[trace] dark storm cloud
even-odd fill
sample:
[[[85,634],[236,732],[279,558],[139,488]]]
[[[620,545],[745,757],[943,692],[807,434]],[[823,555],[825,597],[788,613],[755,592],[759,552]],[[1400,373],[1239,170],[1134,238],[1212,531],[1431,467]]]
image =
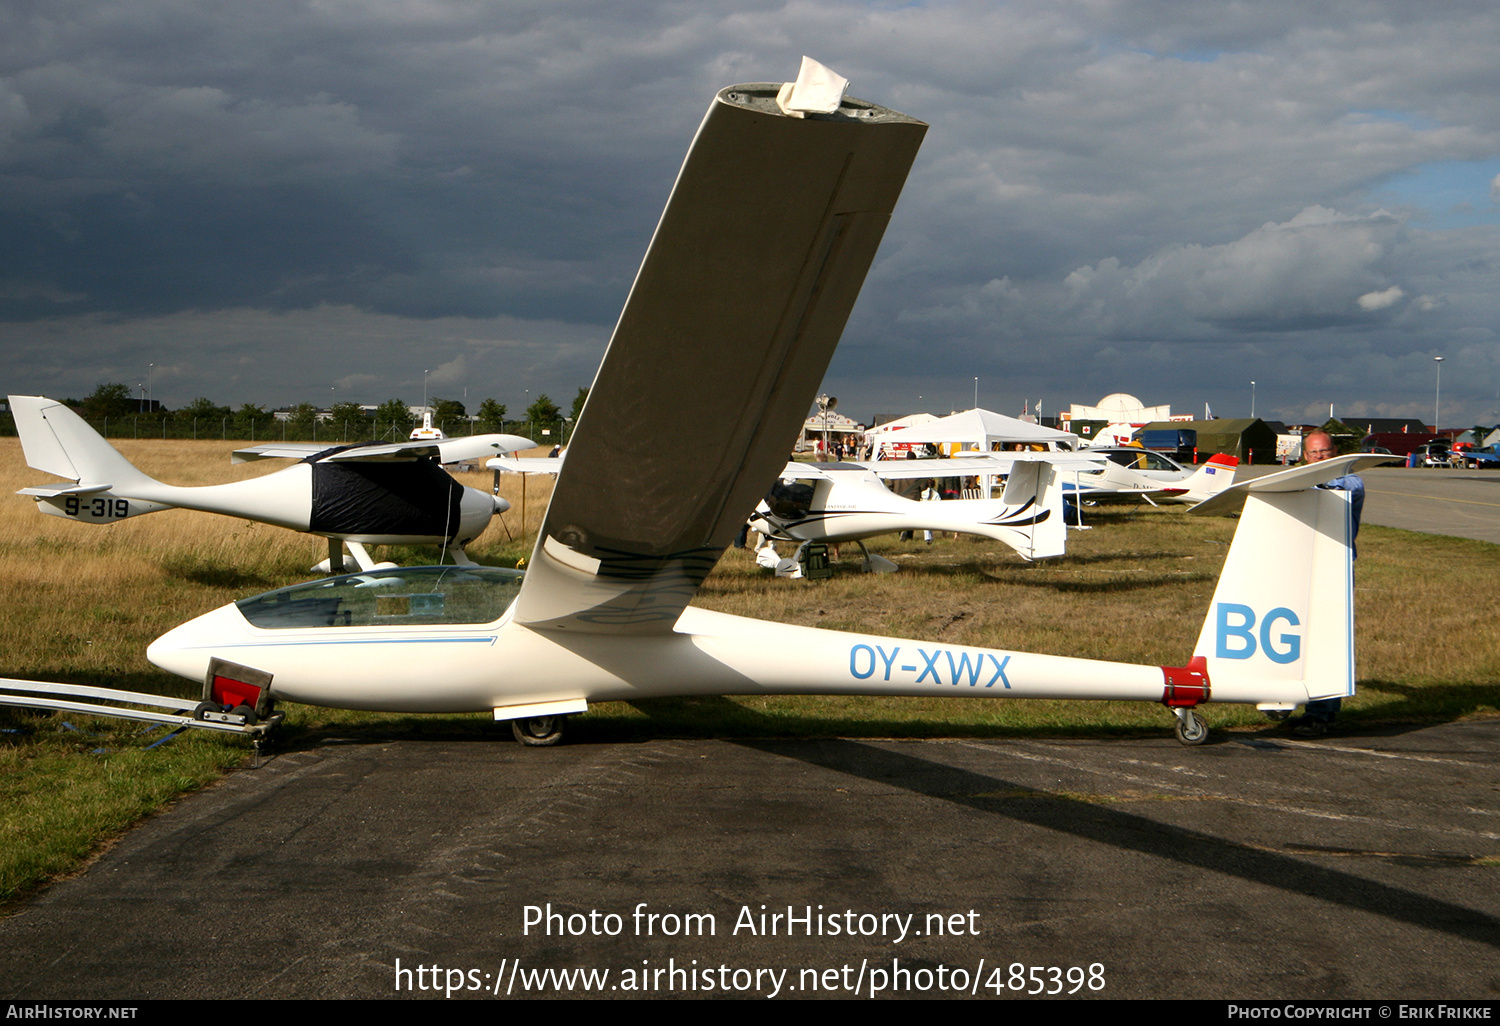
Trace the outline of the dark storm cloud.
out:
[[[1500,405],[1492,276],[1500,235],[1489,183],[1500,147],[1500,15],[1482,3],[1083,3],[786,4],[763,11],[716,3],[595,4],[337,0],[247,4],[8,3],[0,16],[0,335],[12,349],[11,388],[80,394],[99,382],[158,374],[168,403],[205,393],[225,401],[295,402],[341,388],[363,400],[420,387],[422,368],[515,404],[529,390],[566,394],[589,378],[701,113],[715,90],[731,82],[789,78],[806,52],[853,79],[852,92],[929,120],[933,127],[829,377],[854,413],[968,405],[978,375],[982,401],[1008,412],[1045,393],[1049,409],[1120,389],[1181,407],[1247,405],[1249,379],[1260,382],[1260,412],[1293,416],[1329,403],[1428,417],[1432,355],[1446,355],[1455,408],[1475,419]],[[1381,192],[1421,168],[1486,168],[1455,228],[1425,229],[1423,200]]]

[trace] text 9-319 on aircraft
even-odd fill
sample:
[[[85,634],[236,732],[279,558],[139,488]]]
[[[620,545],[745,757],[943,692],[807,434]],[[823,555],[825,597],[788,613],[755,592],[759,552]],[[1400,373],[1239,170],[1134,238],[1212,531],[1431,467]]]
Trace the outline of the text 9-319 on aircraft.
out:
[[[376,567],[364,546],[374,544],[439,544],[459,563],[470,563],[463,547],[481,534],[494,515],[510,508],[507,500],[458,484],[439,464],[486,457],[533,447],[532,441],[515,435],[491,434],[432,441],[323,446],[295,443],[255,446],[235,453],[235,462],[276,457],[297,459],[296,465],[262,477],[210,486],[187,487],[165,484],[141,472],[67,406],[42,396],[9,396],[9,400],[28,466],[70,480],[73,484],[29,487],[19,493],[33,497],[40,512],[90,524],[107,524],[143,514],[177,508],[219,513],[329,538],[329,569],[342,573],[344,543],[362,570]]]
[[[243,600],[201,616],[159,638],[147,652],[152,663],[192,679],[259,680],[272,694],[298,702],[377,710],[447,712],[490,710],[531,744],[557,741],[563,719],[595,702],[672,695],[811,693],[1138,700],[1164,703],[1176,714],[1179,739],[1199,743],[1207,729],[1193,707],[1208,701],[1254,703],[1275,712],[1315,698],[1350,694],[1353,686],[1350,514],[1345,494],[1311,487],[1349,470],[1352,456],[1242,484],[1210,501],[1221,508],[1243,502],[1241,524],[1192,656],[1182,667],[1146,666],[845,633],[755,620],[689,607],[691,598],[784,465],[863,280],[927,126],[903,114],[843,95],[843,80],[806,59],[797,83],[732,85],[714,98],[681,170],[582,412],[526,572],[456,567],[377,572],[319,581]],[[691,445],[680,445],[682,424],[696,425]]]

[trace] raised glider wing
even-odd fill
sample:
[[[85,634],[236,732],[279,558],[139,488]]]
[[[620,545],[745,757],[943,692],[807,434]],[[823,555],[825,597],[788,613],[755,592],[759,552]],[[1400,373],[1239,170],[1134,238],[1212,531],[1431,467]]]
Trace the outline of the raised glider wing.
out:
[[[44,397],[10,395],[9,400],[28,465],[75,483],[24,488],[19,493],[35,498],[39,511],[84,523],[104,524],[175,507],[235,516],[329,538],[330,568],[342,573],[344,543],[363,570],[376,566],[364,546],[372,544],[442,544],[458,563],[470,562],[462,549],[485,529],[494,514],[510,508],[505,499],[459,485],[439,464],[532,447],[533,442],[515,435],[484,435],[440,441],[330,446],[287,444],[257,446],[237,452],[233,461],[279,457],[300,460],[296,465],[263,477],[198,488],[167,485],[141,472],[68,407]]]
[[[555,743],[564,717],[594,702],[670,695],[822,693],[1143,700],[1172,708],[1180,740],[1198,744],[1208,731],[1192,708],[1206,701],[1251,702],[1279,712],[1312,698],[1349,694],[1353,684],[1351,575],[1348,498],[1336,490],[1252,491],[1193,658],[1185,667],[1146,666],[860,635],[761,621],[687,607],[699,585],[783,468],[927,126],[893,111],[836,94],[806,97],[807,61],[797,84],[732,86],[716,96],[688,154],[583,410],[524,579],[514,571],[461,567],[379,572],[306,584],[229,604],[172,630],[148,649],[152,663],[189,678],[234,681],[259,674],[274,694],[293,701],[366,709],[443,712],[491,710],[529,744]],[[1346,459],[1317,464],[1329,478],[1345,472]]]

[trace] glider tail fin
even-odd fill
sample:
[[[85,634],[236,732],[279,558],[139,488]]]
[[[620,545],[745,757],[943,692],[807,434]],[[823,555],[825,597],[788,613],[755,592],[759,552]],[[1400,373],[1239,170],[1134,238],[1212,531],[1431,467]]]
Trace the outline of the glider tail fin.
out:
[[[1231,455],[1217,454],[1183,482],[1187,490],[1177,498],[1181,501],[1200,502],[1230,487],[1234,482],[1239,459]]]
[[[1250,491],[1194,654],[1204,660],[1214,700],[1256,703],[1266,708],[1287,707],[1309,700],[1354,694],[1352,563],[1353,516],[1348,492],[1308,487],[1297,491]]]

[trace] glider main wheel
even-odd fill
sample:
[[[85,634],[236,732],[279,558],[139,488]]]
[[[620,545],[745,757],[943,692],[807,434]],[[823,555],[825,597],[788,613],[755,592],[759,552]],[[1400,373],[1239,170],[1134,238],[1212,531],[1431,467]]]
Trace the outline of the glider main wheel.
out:
[[[1203,744],[1209,737],[1209,729],[1205,721],[1192,710],[1185,710],[1183,714],[1177,717],[1174,727],[1174,733],[1179,742],[1188,746],[1195,746]]]
[[[552,746],[560,743],[563,737],[566,716],[542,716],[512,720],[512,730],[516,740],[526,746]]]

